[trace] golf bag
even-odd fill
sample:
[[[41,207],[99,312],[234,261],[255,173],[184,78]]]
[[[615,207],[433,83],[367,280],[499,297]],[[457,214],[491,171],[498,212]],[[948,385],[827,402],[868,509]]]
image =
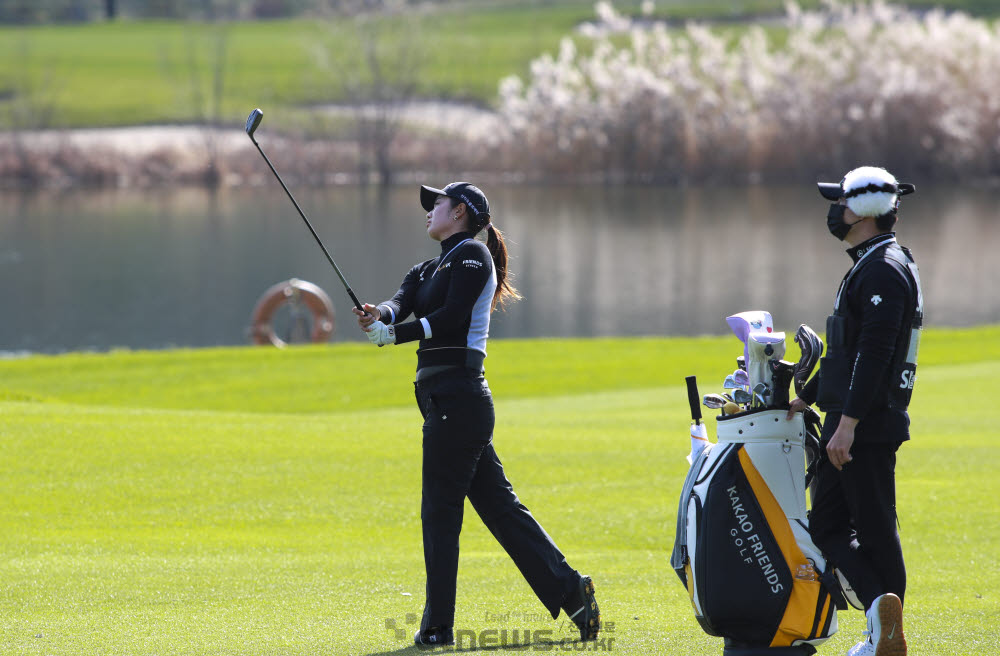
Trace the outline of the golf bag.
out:
[[[809,536],[806,501],[809,473],[819,454],[819,425],[816,413],[797,413],[792,421],[786,419],[787,399],[780,406],[752,401],[734,413],[717,416],[717,443],[709,443],[692,376],[688,381],[693,414],[691,465],[681,492],[671,565],[687,589],[698,622],[706,633],[725,638],[725,656],[746,656],[815,653],[815,647],[837,631],[836,606],[844,607],[837,577]]]

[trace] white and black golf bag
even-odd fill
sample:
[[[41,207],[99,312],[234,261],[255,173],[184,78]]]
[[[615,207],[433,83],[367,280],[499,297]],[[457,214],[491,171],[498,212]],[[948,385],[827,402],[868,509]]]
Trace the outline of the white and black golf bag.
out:
[[[717,443],[709,443],[706,426],[702,423],[697,390],[692,377],[688,379],[693,418],[691,466],[682,488],[671,564],[686,587],[698,621],[706,633],[725,638],[725,656],[755,656],[759,654],[810,654],[837,630],[836,606],[844,604],[836,577],[809,536],[806,505],[807,471],[818,456],[819,416],[796,414],[793,420],[786,420],[787,409],[755,401],[717,419]]]

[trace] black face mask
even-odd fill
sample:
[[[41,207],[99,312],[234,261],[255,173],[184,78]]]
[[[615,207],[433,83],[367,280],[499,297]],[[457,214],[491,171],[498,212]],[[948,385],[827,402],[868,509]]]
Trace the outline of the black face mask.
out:
[[[831,234],[843,242],[853,224],[849,224],[844,221],[844,217],[846,206],[839,204],[831,204],[827,217],[827,226]]]

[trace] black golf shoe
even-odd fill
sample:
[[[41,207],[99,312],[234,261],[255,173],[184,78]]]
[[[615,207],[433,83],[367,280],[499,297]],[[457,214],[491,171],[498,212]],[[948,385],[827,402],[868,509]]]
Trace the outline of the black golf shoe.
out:
[[[580,630],[580,639],[584,641],[595,640],[600,630],[601,625],[599,608],[595,596],[595,587],[590,576],[582,576],[577,584],[577,588],[568,595],[564,602],[563,609]]]
[[[454,645],[454,639],[452,627],[432,627],[425,630],[418,630],[414,636],[414,644],[419,647],[424,648],[431,648],[439,646]]]

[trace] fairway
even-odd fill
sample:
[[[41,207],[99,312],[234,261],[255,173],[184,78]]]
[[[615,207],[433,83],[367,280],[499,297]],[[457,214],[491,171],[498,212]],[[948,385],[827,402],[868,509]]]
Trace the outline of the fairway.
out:
[[[350,343],[285,349],[243,348],[39,356],[0,363],[0,655],[289,655],[418,653],[410,646],[424,600],[420,524],[420,419],[412,395],[413,348]],[[518,494],[578,570],[593,576],[606,628],[599,653],[720,655],[723,644],[697,627],[686,592],[669,566],[677,504],[689,447],[685,375],[697,374],[702,393],[717,392],[742,348],[732,336],[696,338],[501,340],[491,343],[486,367],[498,410],[495,444]],[[919,381],[911,408],[913,439],[899,451],[897,474],[900,530],[908,566],[906,633],[914,656],[998,653],[1000,616],[1000,481],[996,474],[998,429],[988,399],[1000,361],[1000,327],[927,331],[922,344]],[[489,654],[582,651],[563,618],[553,621],[467,503],[459,575],[456,629],[473,631]],[[855,611],[839,614],[841,630],[818,653],[841,654],[859,639],[864,617]],[[496,647],[516,631],[518,647]]]

